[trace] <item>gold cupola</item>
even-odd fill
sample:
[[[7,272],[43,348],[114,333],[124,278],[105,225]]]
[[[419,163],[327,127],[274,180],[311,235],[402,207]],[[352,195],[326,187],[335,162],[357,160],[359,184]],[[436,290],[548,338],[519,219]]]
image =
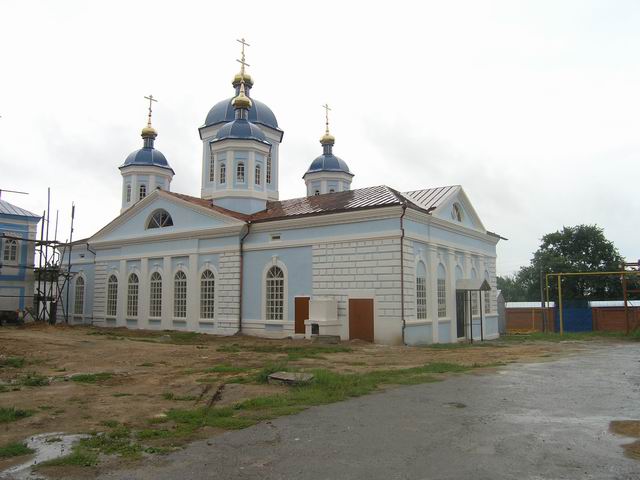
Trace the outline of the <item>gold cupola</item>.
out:
[[[245,93],[245,83],[243,79],[240,84],[240,89],[239,93],[232,101],[232,106],[236,109],[249,109],[253,106],[251,100]]]

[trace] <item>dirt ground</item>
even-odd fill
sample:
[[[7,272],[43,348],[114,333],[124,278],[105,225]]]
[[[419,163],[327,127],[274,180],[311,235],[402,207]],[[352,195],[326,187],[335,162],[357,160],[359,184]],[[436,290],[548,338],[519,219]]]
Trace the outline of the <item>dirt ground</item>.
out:
[[[209,402],[219,384],[227,384],[217,405],[231,405],[243,400],[275,393],[287,387],[264,384],[228,383],[235,376],[257,372],[268,363],[288,360],[288,365],[302,369],[323,368],[344,373],[421,366],[427,363],[444,362],[465,365],[495,365],[514,362],[542,361],[588,348],[587,342],[508,342],[496,341],[458,348],[381,346],[358,342],[344,342],[339,345],[351,350],[298,358],[278,349],[314,347],[305,340],[272,340],[247,337],[225,337],[169,332],[34,325],[26,327],[0,329],[0,360],[13,357],[25,358],[22,366],[4,364],[0,369],[0,407],[14,407],[34,412],[30,417],[0,425],[0,445],[23,440],[30,435],[47,432],[80,433],[102,431],[106,421],[116,421],[134,428],[148,425],[149,420],[173,408],[190,408]],[[96,383],[81,383],[71,379],[75,374],[112,374]],[[42,386],[25,386],[25,377],[48,379]],[[16,460],[0,460],[0,471]]]

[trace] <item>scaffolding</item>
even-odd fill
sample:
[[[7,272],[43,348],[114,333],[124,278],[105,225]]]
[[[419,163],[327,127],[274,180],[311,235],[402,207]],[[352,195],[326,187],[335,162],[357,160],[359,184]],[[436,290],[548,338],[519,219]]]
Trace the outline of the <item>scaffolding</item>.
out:
[[[40,228],[35,238],[26,238],[1,232],[0,238],[7,239],[12,239],[32,245],[34,249],[33,265],[27,262],[9,266],[17,270],[33,271],[33,290],[25,289],[23,295],[1,295],[5,297],[10,297],[25,300],[33,295],[33,307],[22,312],[25,318],[30,315],[33,320],[55,324],[57,320],[57,311],[61,311],[65,322],[68,323],[69,285],[73,275],[71,271],[71,255],[75,206],[71,206],[71,221],[69,241],[65,242],[57,240],[59,212],[56,211],[55,224],[51,227],[51,193],[48,187],[47,194],[47,209],[43,211]],[[68,260],[67,265],[63,265],[66,258]]]

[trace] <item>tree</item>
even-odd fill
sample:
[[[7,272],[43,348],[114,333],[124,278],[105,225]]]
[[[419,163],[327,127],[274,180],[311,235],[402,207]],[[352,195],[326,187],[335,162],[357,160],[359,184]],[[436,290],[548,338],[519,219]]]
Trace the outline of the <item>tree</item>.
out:
[[[551,273],[568,272],[620,271],[623,259],[614,244],[605,237],[603,229],[595,225],[579,225],[574,227],[565,227],[561,230],[544,236],[529,265],[521,268],[510,280],[515,285],[510,285],[508,279],[501,279],[509,288],[506,292],[518,300],[513,300],[503,293],[506,301],[518,301],[523,295],[527,301],[540,300],[540,282],[541,274]],[[577,276],[575,277],[563,277],[562,284],[563,298],[568,300],[577,299],[620,299],[623,293],[619,276]],[[557,277],[550,277],[550,299],[557,299]]]

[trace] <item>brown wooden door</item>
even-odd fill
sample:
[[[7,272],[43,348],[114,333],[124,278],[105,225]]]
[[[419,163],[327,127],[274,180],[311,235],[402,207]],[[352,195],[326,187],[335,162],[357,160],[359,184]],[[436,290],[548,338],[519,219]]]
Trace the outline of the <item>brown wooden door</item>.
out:
[[[309,297],[295,297],[295,323],[294,332],[297,334],[305,334],[305,326],[304,321],[309,318]]]
[[[350,339],[359,339],[374,343],[374,308],[373,299],[349,299],[349,335]]]

